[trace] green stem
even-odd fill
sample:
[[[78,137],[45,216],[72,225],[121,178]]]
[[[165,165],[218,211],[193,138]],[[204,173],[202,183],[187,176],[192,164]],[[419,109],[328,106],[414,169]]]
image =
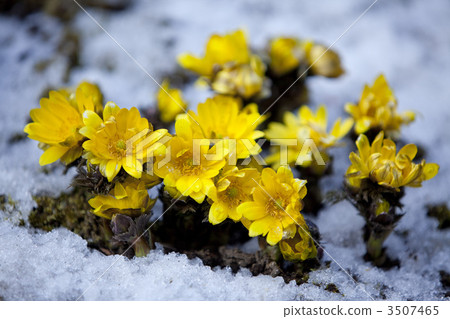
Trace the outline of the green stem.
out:
[[[144,238],[139,238],[134,244],[133,248],[135,252],[135,256],[138,257],[143,257],[147,256],[150,251],[150,247],[148,243]]]
[[[374,229],[370,230],[370,234],[366,244],[367,253],[370,260],[372,260],[375,265],[379,266],[383,265],[386,260],[386,255],[384,251],[383,245],[388,236],[389,236],[394,228],[389,226],[380,231],[375,232]]]

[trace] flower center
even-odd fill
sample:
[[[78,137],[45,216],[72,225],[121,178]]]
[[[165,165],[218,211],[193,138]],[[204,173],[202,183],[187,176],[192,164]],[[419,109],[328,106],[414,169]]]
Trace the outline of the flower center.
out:
[[[118,149],[125,150],[126,148],[126,144],[121,138],[118,142],[117,140],[116,146]]]
[[[285,214],[284,207],[284,201],[281,199],[271,199],[267,202],[266,207],[266,212],[271,216],[276,218],[280,218]]]
[[[122,139],[116,139],[114,138],[110,140],[108,144],[108,150],[111,155],[117,159],[118,159],[122,158],[126,156],[126,142]]]
[[[236,187],[232,187],[228,189],[228,194],[229,196],[234,198],[235,197],[238,195],[238,189]]]
[[[200,165],[194,165],[193,157],[191,152],[187,152],[175,161],[175,168],[180,171],[181,175],[195,176],[199,175],[202,171],[202,166]]]

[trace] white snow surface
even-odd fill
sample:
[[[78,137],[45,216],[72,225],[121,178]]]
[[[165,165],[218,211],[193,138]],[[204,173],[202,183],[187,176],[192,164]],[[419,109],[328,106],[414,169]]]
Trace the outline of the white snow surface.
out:
[[[407,189],[403,202],[405,215],[386,243],[389,256],[400,258],[401,267],[387,271],[378,269],[363,260],[364,248],[361,238],[362,219],[351,205],[345,202],[326,208],[315,220],[321,231],[326,252],[320,269],[311,273],[309,281],[301,286],[268,276],[253,277],[245,268],[234,276],[229,269],[212,269],[178,254],[165,255],[159,250],[152,251],[147,257],[128,260],[124,257],[110,256],[88,249],[84,240],[64,228],[47,233],[18,225],[21,219],[25,220],[35,204],[31,196],[45,192],[56,195],[67,190],[73,171],[63,176],[62,169],[57,167],[46,173],[37,163],[41,152],[34,141],[27,140],[11,145],[6,142],[12,134],[23,130],[30,109],[38,106],[38,97],[47,86],[61,86],[66,59],[54,52],[64,27],[57,20],[39,13],[22,20],[0,15],[0,194],[8,194],[16,204],[0,212],[0,300],[75,300],[84,292],[81,300],[367,300],[371,298],[395,300],[443,300],[445,291],[439,281],[439,270],[450,272],[450,231],[436,231],[437,221],[426,216],[425,204],[445,202],[449,205],[450,109],[450,60],[450,3],[446,1],[380,1],[332,47],[340,53],[346,72],[345,76],[335,80],[320,78],[308,79],[312,106],[324,103],[329,107],[331,119],[344,115],[343,104],[358,99],[362,86],[383,72],[395,90],[400,110],[413,109],[421,114],[413,124],[403,130],[402,135],[405,140],[425,146],[428,161],[440,163],[439,175],[419,189]],[[262,48],[271,36],[288,35],[314,39],[325,44],[332,44],[372,1],[291,1],[141,1],[125,11],[111,14],[96,10],[88,10],[112,36],[160,82],[163,73],[174,69],[176,54],[187,51],[200,54],[209,35],[215,32],[226,32],[242,27],[246,29],[253,47]],[[107,99],[126,107],[152,105],[157,86],[88,16],[81,11],[73,23],[82,36],[81,67],[73,71],[69,85],[86,79],[99,83]],[[348,164],[349,146],[335,151],[335,174],[323,181],[324,189],[337,189]],[[208,94],[190,86],[185,93],[192,106],[203,100]],[[50,57],[52,61],[46,70],[38,72],[33,68],[36,63]],[[324,290],[328,283],[334,283],[341,293],[334,293]],[[357,279],[357,285],[340,267]]]

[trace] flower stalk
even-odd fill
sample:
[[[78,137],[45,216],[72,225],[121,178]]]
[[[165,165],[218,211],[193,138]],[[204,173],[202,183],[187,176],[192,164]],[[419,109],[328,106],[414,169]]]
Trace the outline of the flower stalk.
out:
[[[364,239],[367,251],[366,257],[377,266],[384,267],[389,265],[389,260],[386,255],[383,244],[395,227],[397,223],[403,215],[397,213],[397,209],[402,207],[401,200],[404,195],[405,186],[414,187],[420,187],[423,181],[433,178],[438,173],[439,165],[432,163],[427,163],[423,159],[420,164],[415,164],[413,160],[417,152],[417,147],[412,144],[405,145],[397,154],[395,143],[389,139],[385,139],[382,131],[370,145],[368,138],[361,134],[356,142],[358,154],[352,152],[349,157],[352,164],[348,167],[346,178],[346,190],[348,199],[355,206],[366,221],[364,228]]]

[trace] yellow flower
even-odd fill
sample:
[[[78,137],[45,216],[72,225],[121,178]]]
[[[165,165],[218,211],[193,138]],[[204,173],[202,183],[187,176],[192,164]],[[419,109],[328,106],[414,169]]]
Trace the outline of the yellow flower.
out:
[[[237,210],[237,208],[240,204],[251,200],[251,196],[260,178],[260,174],[256,168],[249,168],[239,169],[235,166],[228,166],[223,169],[216,184],[217,192],[213,195],[211,195],[209,200],[212,204],[209,213],[209,222],[215,225],[221,223],[227,218],[229,218],[235,221],[239,221],[242,217]]]
[[[221,70],[217,72],[211,84],[213,90],[220,94],[238,96],[247,99],[257,95],[265,96],[267,93],[264,87],[264,76],[266,68],[261,59],[257,55],[252,55],[248,64],[227,64],[223,66]]]
[[[306,54],[304,46],[304,43],[297,39],[293,38],[288,38],[280,37],[271,40],[269,44],[269,48],[270,66],[271,70],[277,75],[281,76],[294,70],[299,67],[300,63],[306,59]]]
[[[84,138],[78,131],[83,125],[82,115],[85,110],[96,112],[101,111],[102,96],[100,91],[97,86],[86,82],[80,83],[75,92],[65,89],[58,91],[50,91],[49,98],[42,98],[40,101],[40,108],[31,110],[30,115],[33,122],[27,125],[24,129],[29,138],[36,140],[40,142],[40,147],[45,150],[39,161],[40,165],[46,165],[54,162],[59,159],[66,165],[71,163],[80,157],[82,153],[82,143]]]
[[[321,44],[316,44],[309,42],[305,44],[307,64],[311,67],[309,71],[314,75],[319,75],[332,78],[338,77],[344,73],[338,54],[334,51]]]
[[[189,118],[193,132],[194,138],[219,139],[223,139],[224,146],[231,150],[230,156],[234,156],[239,159],[258,154],[262,149],[255,144],[257,144],[255,140],[262,137],[264,133],[256,129],[259,124],[264,121],[266,117],[259,114],[257,104],[251,103],[242,109],[242,105],[241,100],[231,97],[218,95],[212,98],[208,98],[204,103],[200,103],[197,108],[198,115],[191,111],[187,112],[190,114],[185,118]],[[235,142],[235,146],[230,144]]]
[[[271,40],[269,46],[270,67],[275,74],[281,76],[294,70],[303,64],[307,67],[310,66],[309,72],[313,75],[319,75],[327,77],[337,77],[345,73],[341,66],[340,59],[337,53],[321,44],[317,44],[309,40],[302,40],[295,38],[284,38],[282,37]]]
[[[386,134],[395,136],[398,135],[401,125],[411,123],[415,118],[415,113],[411,111],[407,111],[403,113],[397,113],[397,102],[393,92],[389,86],[383,74],[381,74],[376,79],[372,87],[365,85],[358,104],[347,103],[345,107],[346,111],[353,117],[356,123],[355,127],[355,131],[358,135],[364,133],[371,129],[384,130]]]
[[[439,165],[432,163],[426,163],[424,159],[418,164],[412,163],[417,151],[417,147],[413,144],[406,145],[396,154],[396,144],[391,139],[384,139],[384,133],[382,130],[377,136],[371,146],[367,137],[361,133],[356,142],[358,150],[358,154],[352,152],[349,157],[351,162],[346,175],[348,183],[353,187],[359,188],[362,180],[369,179],[373,182],[386,187],[397,189],[404,186],[416,187],[420,187],[423,181],[431,179],[438,173]]]
[[[289,168],[284,167],[280,167],[277,172],[270,168],[265,168],[261,174],[261,185],[258,184],[253,193],[253,201],[246,202],[238,206],[237,213],[245,218],[249,231],[249,236],[267,235],[267,242],[271,245],[275,245],[281,240],[291,237],[296,230],[296,224],[306,225],[301,212],[303,205],[301,201],[307,193],[306,180],[294,179],[292,173]]]
[[[263,90],[265,66],[259,57],[250,53],[244,32],[240,29],[235,32],[221,36],[216,34],[211,37],[206,46],[206,51],[204,57],[200,58],[189,54],[182,54],[177,58],[181,66],[194,72],[206,79],[214,90],[221,94],[234,95],[238,95],[244,98],[250,98]]]
[[[353,124],[353,120],[349,118],[343,121],[339,118],[335,121],[331,130],[327,133],[328,120],[326,107],[322,104],[315,114],[311,109],[306,106],[302,106],[298,112],[297,116],[290,112],[284,113],[284,123],[271,122],[265,132],[267,139],[277,139],[277,144],[284,145],[287,150],[287,164],[294,165],[301,154],[305,159],[302,165],[306,166],[310,164],[312,160],[312,155],[310,152],[303,154],[306,140],[311,139],[320,152],[324,152],[331,147],[337,146],[339,141],[349,132]],[[281,165],[281,156],[280,152],[285,152],[282,148],[278,146],[272,148],[273,153],[266,158],[267,163],[271,164],[276,168]],[[295,140],[298,142],[292,145]]]
[[[354,121],[350,118],[348,118],[341,123],[341,118],[338,118],[335,122],[330,132],[327,132],[328,119],[326,106],[320,105],[315,114],[311,109],[306,106],[302,106],[299,111],[298,116],[300,126],[305,126],[309,128],[309,132],[307,134],[308,138],[312,138],[318,147],[325,149],[337,145],[338,141],[344,137],[352,128]]]
[[[151,199],[148,193],[145,182],[131,178],[127,178],[124,183],[116,183],[113,190],[107,195],[98,195],[88,201],[93,209],[93,213],[98,216],[108,219],[111,219],[116,214],[124,214],[133,217],[137,217],[150,211],[157,199]]]
[[[307,259],[313,258],[317,256],[317,250],[307,225],[302,225],[302,227],[297,227],[296,232],[289,238],[281,240],[279,243],[280,250],[285,260],[294,261],[303,261]]]
[[[183,54],[178,57],[178,60],[181,66],[194,72],[202,76],[209,77],[213,76],[215,67],[221,67],[228,63],[239,64],[244,64],[249,63],[250,57],[250,52],[247,43],[245,34],[241,29],[234,32],[223,36],[215,34],[211,36],[206,46],[205,54],[203,58],[196,57],[190,54]]]
[[[164,179],[164,183],[167,190],[172,194],[177,193],[183,196],[189,196],[199,203],[202,203],[207,195],[214,192],[214,187],[213,179],[225,165],[225,161],[224,157],[226,153],[224,148],[217,145],[210,147],[210,141],[206,139],[199,140],[194,138],[190,121],[185,117],[178,117],[175,123],[176,136],[172,137],[167,144],[167,153],[156,156],[154,167],[154,173],[158,176]]]
[[[153,152],[163,152],[165,147],[158,141],[167,134],[167,130],[163,129],[154,131],[152,126],[147,119],[141,117],[139,111],[134,107],[129,110],[124,108],[120,108],[110,101],[105,107],[103,114],[103,119],[94,112],[90,111],[86,111],[83,116],[85,126],[80,129],[80,133],[90,139],[82,144],[86,152],[84,156],[90,164],[99,165],[100,172],[111,182],[118,173],[122,167],[130,175],[136,178],[140,178],[143,170],[143,165]]]
[[[98,86],[94,84],[87,82],[81,82],[77,87],[75,91],[69,88],[65,88],[58,91],[65,96],[69,100],[71,104],[79,110],[81,114],[87,109],[91,110],[93,104],[93,110],[97,113],[101,113],[103,110],[103,96]],[[88,107],[83,107],[84,105],[88,105]]]
[[[187,105],[183,98],[181,90],[170,88],[169,81],[165,80],[162,84],[162,88],[158,91],[157,98],[157,105],[161,115],[160,116],[162,121],[167,123],[174,121],[177,115],[186,111]]]

